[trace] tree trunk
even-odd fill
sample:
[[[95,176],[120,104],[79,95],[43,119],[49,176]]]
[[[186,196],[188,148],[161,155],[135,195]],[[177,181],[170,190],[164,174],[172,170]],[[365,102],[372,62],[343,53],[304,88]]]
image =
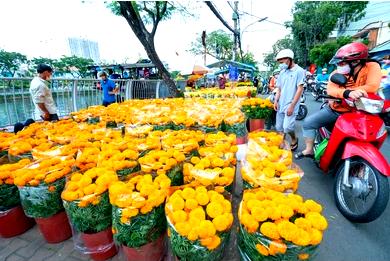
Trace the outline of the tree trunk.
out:
[[[170,97],[175,97],[179,95],[179,92],[176,87],[175,82],[171,78],[170,74],[161,61],[155,49],[154,42],[154,34],[157,24],[154,24],[152,34],[147,31],[143,22],[130,2],[124,2],[118,1],[120,6],[122,15],[126,20],[132,29],[134,33],[142,44],[149,58],[157,68],[161,74],[164,81],[168,87]]]

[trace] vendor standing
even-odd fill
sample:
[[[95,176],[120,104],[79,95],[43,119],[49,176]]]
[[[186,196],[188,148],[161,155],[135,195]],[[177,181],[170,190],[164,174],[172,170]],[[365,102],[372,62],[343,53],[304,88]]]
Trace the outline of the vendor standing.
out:
[[[109,105],[116,102],[116,93],[118,93],[119,89],[116,85],[115,82],[110,79],[108,79],[107,74],[107,73],[103,71],[99,75],[101,79],[100,83],[103,91],[103,101],[102,105],[107,107]]]
[[[50,83],[48,82],[51,78],[53,70],[49,65],[43,64],[39,64],[37,67],[38,76],[34,77],[30,84],[29,90],[35,107],[34,119],[37,120],[42,119],[46,121],[54,121],[59,120],[57,112],[57,108],[53,99],[52,92],[49,88]]]

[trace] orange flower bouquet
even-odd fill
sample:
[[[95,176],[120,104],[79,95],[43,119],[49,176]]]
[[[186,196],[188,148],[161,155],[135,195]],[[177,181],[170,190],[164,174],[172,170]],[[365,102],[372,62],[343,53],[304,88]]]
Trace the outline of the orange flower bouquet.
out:
[[[14,142],[15,136],[13,133],[4,132],[0,132],[0,157],[2,157],[8,155],[8,150],[11,144]]]
[[[15,171],[14,177],[14,184],[18,186],[21,202],[24,210],[27,216],[35,218],[45,218],[50,217],[64,209],[63,208],[61,197],[61,193],[65,185],[65,177],[71,173],[74,162],[74,158],[58,157],[53,158],[46,158],[35,162]]]
[[[322,206],[313,200],[306,200],[305,202],[301,196],[294,194],[290,194],[286,195],[280,192],[261,188],[257,189],[249,190],[244,191],[243,199],[239,208],[238,215],[240,222],[238,240],[238,244],[241,256],[245,260],[261,261],[276,260],[304,260],[312,257],[316,249],[322,240],[323,234],[328,225],[327,220],[321,214]]]
[[[208,260],[221,260],[225,247],[228,242],[233,221],[232,208],[230,199],[226,193],[226,198],[221,194],[212,190],[208,190],[202,186],[195,188],[185,186],[174,191],[170,196],[167,201],[165,209],[168,223],[168,234],[173,252],[178,258],[189,261]]]
[[[31,163],[30,159],[23,159],[18,162],[13,164],[8,164],[0,165],[0,212],[7,210],[11,208],[20,204],[20,200],[18,188],[14,184],[14,175],[15,171]]]
[[[111,229],[112,221],[112,207],[109,201],[108,189],[111,184],[119,180],[115,171],[96,167],[88,170],[83,174],[79,173],[74,173],[67,181],[65,189],[61,195],[66,212],[73,229],[72,231],[75,248],[85,254],[89,254],[94,260],[104,260],[116,254],[117,250],[113,241]]]
[[[115,242],[128,248],[139,248],[157,240],[163,235],[166,230],[166,222],[164,208],[164,204],[170,188],[171,181],[165,174],[159,175],[154,178],[149,174],[136,174],[128,177],[125,181],[119,181],[112,184],[109,189],[110,201],[113,206],[113,229]]]

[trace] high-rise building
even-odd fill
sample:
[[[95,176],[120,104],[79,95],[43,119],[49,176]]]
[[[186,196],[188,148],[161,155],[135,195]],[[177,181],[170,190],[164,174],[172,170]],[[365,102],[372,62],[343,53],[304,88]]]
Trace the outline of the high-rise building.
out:
[[[99,63],[100,61],[100,56],[98,44],[97,42],[91,41],[86,39],[76,38],[68,38],[68,41],[71,55],[72,55],[80,57],[93,59],[95,63]]]

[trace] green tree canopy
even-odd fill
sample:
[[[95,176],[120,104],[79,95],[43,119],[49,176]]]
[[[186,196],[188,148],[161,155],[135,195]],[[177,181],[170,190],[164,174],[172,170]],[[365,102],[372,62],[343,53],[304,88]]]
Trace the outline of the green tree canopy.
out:
[[[310,60],[311,62],[316,64],[320,66],[326,66],[339,48],[344,45],[352,42],[353,41],[351,37],[340,37],[336,39],[338,40],[329,40],[322,44],[319,44],[315,46],[311,49],[309,54]]]
[[[206,53],[211,56],[218,59],[225,60],[230,60],[232,57],[232,47],[233,43],[231,35],[220,29],[212,32],[208,34],[206,32]],[[196,39],[196,40],[191,43],[191,47],[190,52],[196,55],[204,54],[204,48],[202,44],[202,38],[201,33]]]
[[[297,53],[302,61],[304,62],[303,66],[308,65],[309,52],[314,46],[327,40],[331,32],[335,29],[337,24],[339,23],[340,27],[346,27],[351,22],[360,19],[365,13],[365,9],[367,5],[368,1],[359,1],[355,2],[345,1],[306,1],[304,2],[296,2],[293,8],[293,21],[286,23],[286,26],[292,29],[294,39],[298,44],[298,49]]]
[[[1,76],[5,76],[14,77],[16,72],[19,70],[21,65],[27,62],[27,57],[24,55],[20,53],[16,52],[8,52],[4,50],[0,50],[0,74]]]
[[[298,50],[297,45],[290,35],[289,35],[284,38],[277,41],[272,47],[272,52],[268,53],[264,58],[264,62],[263,63],[272,70],[276,69],[277,68],[277,64],[275,60],[277,53],[283,49],[290,49],[294,51],[295,56],[297,56],[297,54]],[[295,60],[299,65],[300,63],[299,56],[297,60],[296,58]]]

